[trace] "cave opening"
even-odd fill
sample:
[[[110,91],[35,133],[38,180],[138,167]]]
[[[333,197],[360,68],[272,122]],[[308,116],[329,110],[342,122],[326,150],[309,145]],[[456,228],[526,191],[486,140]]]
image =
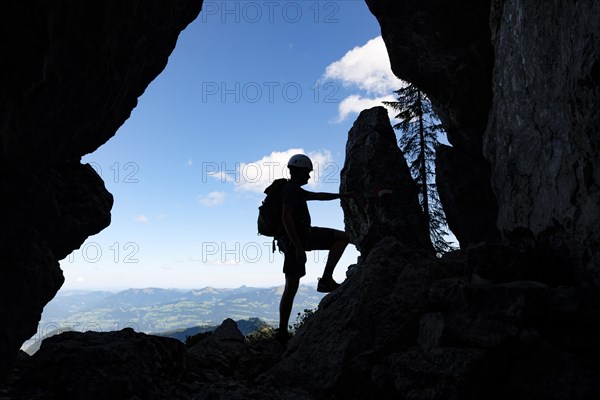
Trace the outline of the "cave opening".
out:
[[[166,67],[146,89],[131,114],[112,139],[81,159],[96,171],[114,198],[110,225],[59,262],[66,280],[57,296],[63,300],[49,302],[33,340],[56,330],[74,329],[112,330],[130,326],[142,331],[167,330],[172,326],[152,327],[129,315],[116,319],[96,313],[57,315],[65,296],[92,291],[99,293],[149,289],[184,290],[207,288],[270,287],[282,285],[282,255],[271,251],[271,238],[256,236],[256,211],[268,182],[287,174],[285,163],[291,154],[299,151],[308,153],[316,164],[310,189],[338,192],[347,134],[358,111],[391,99],[400,82],[391,72],[379,25],[364,2],[285,2],[277,5],[267,2],[204,2],[203,11],[180,35]],[[312,219],[319,225],[344,229],[343,215],[338,203],[311,206]],[[328,252],[314,252],[309,257],[307,284],[317,281]],[[348,248],[335,274],[343,281],[347,266],[356,262],[358,251]]]

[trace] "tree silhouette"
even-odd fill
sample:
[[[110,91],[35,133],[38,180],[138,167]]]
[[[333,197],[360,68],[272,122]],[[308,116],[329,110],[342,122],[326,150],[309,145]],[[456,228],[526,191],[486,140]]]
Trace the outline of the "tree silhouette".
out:
[[[448,227],[438,194],[435,182],[435,170],[434,166],[436,149],[439,144],[438,136],[444,132],[440,122],[432,109],[431,103],[427,96],[410,82],[408,85],[394,92],[397,96],[397,102],[382,102],[399,113],[394,117],[399,120],[393,127],[401,132],[399,144],[408,160],[411,173],[419,189],[419,200],[424,212],[426,224],[429,230],[431,239],[435,249],[438,254],[450,251],[456,248],[445,239],[448,234]]]

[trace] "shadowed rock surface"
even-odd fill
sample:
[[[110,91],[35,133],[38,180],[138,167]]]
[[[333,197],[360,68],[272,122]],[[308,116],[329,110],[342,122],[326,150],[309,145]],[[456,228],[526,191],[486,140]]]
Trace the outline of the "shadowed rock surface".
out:
[[[600,3],[593,1],[574,2],[560,1],[547,4],[528,4],[512,1],[495,1],[491,21],[496,60],[493,78],[493,104],[485,137],[485,153],[492,166],[492,185],[499,201],[498,228],[520,241],[533,240],[538,248],[569,265],[580,281],[600,286],[600,117],[598,112],[600,99]]]
[[[175,339],[154,337],[134,332],[130,327],[121,331],[101,333],[93,332],[67,332],[45,340],[37,353],[19,365],[24,371],[20,378],[14,385],[15,389],[9,396],[13,399],[118,399],[140,398],[156,400],[170,398],[175,385],[183,375],[185,364],[185,349],[183,344]]]
[[[43,307],[54,297],[64,281],[58,262],[80,246],[88,236],[95,234],[109,225],[113,199],[100,178],[89,166],[80,164],[80,158],[106,142],[127,119],[148,85],[164,68],[181,30],[197,16],[203,1],[191,0],[176,2],[107,0],[95,2],[26,0],[0,3],[0,23],[3,72],[0,77],[0,186],[2,190],[2,213],[0,227],[1,280],[0,289],[0,381],[12,364],[22,343],[35,334]]]
[[[489,165],[480,158],[456,151],[452,146],[440,145],[436,151],[436,185],[449,228],[456,237],[462,249],[466,249],[470,246],[482,242],[494,242],[500,240],[500,234],[496,226],[498,208],[496,200],[491,189]],[[485,186],[485,190],[480,189]]]
[[[448,140],[453,147],[444,149],[444,154],[438,156],[436,162],[436,174],[443,177],[444,183],[438,186],[440,199],[446,199],[447,203],[443,204],[450,226],[456,233],[463,248],[486,239],[474,235],[484,232],[488,239],[496,236],[497,203],[490,184],[490,172],[483,154],[482,143],[492,99],[492,87],[491,80],[494,61],[494,56],[489,25],[490,0],[469,0],[458,2],[442,0],[419,1],[403,0],[366,0],[367,5],[381,25],[382,36],[387,48],[393,72],[399,77],[415,84],[428,95],[435,111],[442,121]],[[458,188],[476,201],[457,193]]]
[[[414,83],[428,94],[447,132],[452,148],[441,148],[436,169],[441,179],[440,194],[452,228],[456,228],[463,247],[494,238],[494,221],[503,239],[534,253],[552,253],[553,257],[569,267],[579,281],[598,286],[600,266],[599,207],[600,186],[599,143],[600,118],[597,111],[600,100],[600,54],[599,27],[600,3],[589,0],[575,3],[564,0],[555,2],[550,6],[502,0],[453,3],[442,1],[414,2],[409,1],[367,0],[369,7],[380,23],[394,73]],[[459,189],[477,202],[475,207],[459,195]],[[497,207],[498,217],[492,217]],[[487,237],[477,237],[477,231]]]

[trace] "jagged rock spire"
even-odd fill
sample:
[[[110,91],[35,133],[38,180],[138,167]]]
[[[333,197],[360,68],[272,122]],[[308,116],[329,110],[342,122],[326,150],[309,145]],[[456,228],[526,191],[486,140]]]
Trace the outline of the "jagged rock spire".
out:
[[[364,256],[376,243],[387,236],[392,236],[408,248],[432,250],[431,244],[423,213],[418,201],[418,194],[416,186],[411,176],[404,156],[398,145],[386,109],[381,106],[362,111],[348,134],[345,163],[341,173],[340,192],[356,192],[356,197],[342,201],[346,230],[350,233],[351,241]]]

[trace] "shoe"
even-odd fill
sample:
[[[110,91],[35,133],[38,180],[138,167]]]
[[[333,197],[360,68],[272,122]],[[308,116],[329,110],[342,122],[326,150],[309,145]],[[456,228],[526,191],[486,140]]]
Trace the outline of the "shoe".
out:
[[[318,282],[317,289],[318,292],[324,293],[328,293],[333,291],[341,285],[331,278],[327,279],[320,278]]]
[[[284,330],[276,329],[275,340],[281,344],[285,346],[290,339],[291,337],[290,333],[286,330]]]

